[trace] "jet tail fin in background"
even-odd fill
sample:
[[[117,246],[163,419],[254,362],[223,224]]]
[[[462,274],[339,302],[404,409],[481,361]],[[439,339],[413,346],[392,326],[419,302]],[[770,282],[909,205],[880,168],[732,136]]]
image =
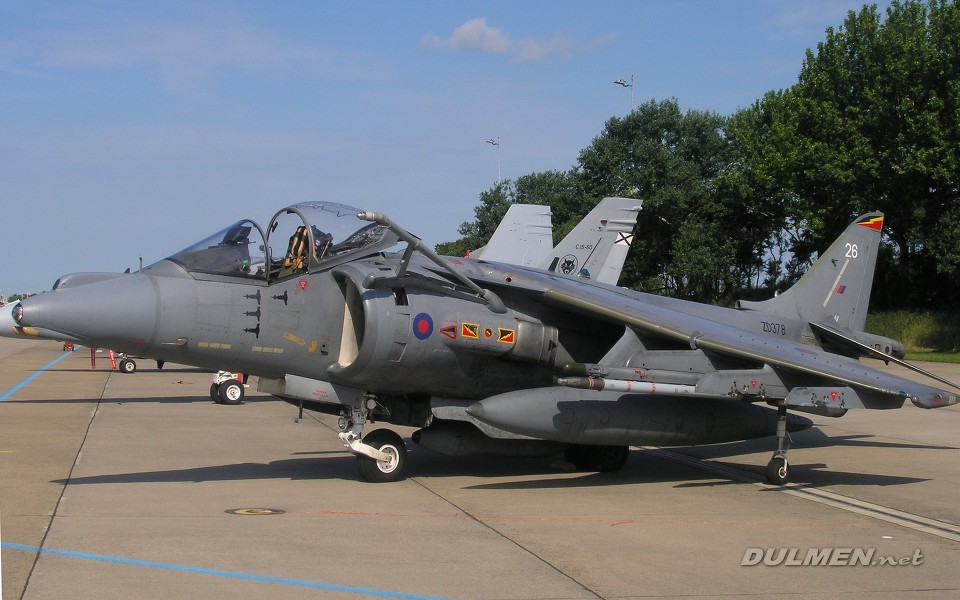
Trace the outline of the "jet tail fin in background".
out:
[[[883,213],[870,213],[857,218],[800,279],[797,283],[780,295],[768,300],[759,302],[737,301],[737,309],[754,310],[786,318],[798,318],[811,323],[828,323],[832,328],[863,332],[868,308],[880,241],[883,221]]]
[[[523,266],[536,267],[548,258],[552,249],[552,230],[551,211],[550,206],[522,204],[512,204],[485,247],[471,251],[471,258]]]
[[[633,239],[633,230],[643,200],[630,198],[608,197],[601,200],[593,210],[559,243],[540,268],[573,276],[589,278],[605,283],[616,284],[620,276],[626,256]]]

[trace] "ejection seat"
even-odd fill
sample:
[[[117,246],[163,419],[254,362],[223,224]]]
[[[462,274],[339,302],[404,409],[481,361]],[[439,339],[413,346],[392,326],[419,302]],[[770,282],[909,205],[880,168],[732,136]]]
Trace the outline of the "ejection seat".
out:
[[[306,269],[307,265],[309,247],[310,243],[306,227],[302,225],[297,227],[295,232],[290,239],[287,252],[283,261],[279,275],[280,278],[290,275],[302,272]]]

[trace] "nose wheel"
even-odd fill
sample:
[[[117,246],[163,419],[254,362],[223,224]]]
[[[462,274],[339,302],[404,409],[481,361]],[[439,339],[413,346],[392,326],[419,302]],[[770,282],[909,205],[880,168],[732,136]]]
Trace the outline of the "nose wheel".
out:
[[[357,466],[361,476],[364,480],[374,483],[381,483],[397,481],[403,478],[406,462],[406,446],[402,438],[392,430],[380,429],[371,432],[362,439],[363,443],[377,450],[385,456],[386,460],[378,460],[362,454],[357,454]]]

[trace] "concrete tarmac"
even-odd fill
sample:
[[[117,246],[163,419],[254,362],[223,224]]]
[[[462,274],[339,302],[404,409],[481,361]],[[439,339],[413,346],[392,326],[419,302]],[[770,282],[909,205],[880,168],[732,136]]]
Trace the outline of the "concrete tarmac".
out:
[[[411,598],[514,599],[783,597],[788,598],[960,598],[960,408],[925,411],[908,405],[899,410],[851,412],[841,419],[816,418],[817,428],[794,435],[790,455],[794,485],[778,489],[761,481],[776,439],[682,449],[635,448],[622,472],[609,474],[571,472],[552,459],[451,459],[409,445],[408,479],[393,484],[364,484],[336,435],[336,417],[309,415],[296,425],[296,408],[249,389],[243,406],[216,405],[208,397],[212,374],[169,364],[161,371],[142,359],[135,374],[111,373],[105,354],[98,355],[98,371],[91,370],[88,349],[65,354],[57,343],[0,339],[0,528],[3,599],[92,598]],[[960,380],[956,365],[926,365],[949,379]]]

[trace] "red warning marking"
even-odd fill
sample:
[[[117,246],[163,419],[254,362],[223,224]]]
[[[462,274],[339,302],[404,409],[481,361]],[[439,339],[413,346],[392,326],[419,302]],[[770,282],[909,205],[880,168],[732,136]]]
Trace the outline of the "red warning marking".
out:
[[[445,336],[451,339],[457,339],[457,325],[448,325],[450,326],[445,326],[440,329],[440,333]]]

